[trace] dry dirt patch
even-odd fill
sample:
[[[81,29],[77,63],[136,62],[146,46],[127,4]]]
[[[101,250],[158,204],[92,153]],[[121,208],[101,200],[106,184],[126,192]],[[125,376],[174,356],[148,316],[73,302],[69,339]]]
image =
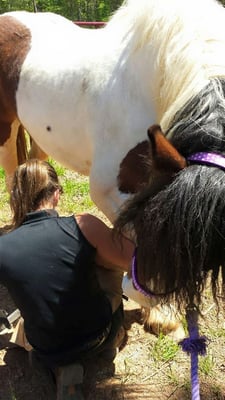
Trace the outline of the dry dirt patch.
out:
[[[145,331],[140,321],[140,311],[136,304],[131,301],[124,301],[126,326],[127,330],[127,341],[124,347],[117,356],[113,364],[101,363],[95,359],[87,365],[84,388],[86,400],[169,400],[191,400],[189,373],[190,375],[190,359],[180,349],[173,360],[167,361],[153,359],[154,347],[160,340],[150,333]],[[0,353],[0,400],[55,400],[55,387],[50,374],[37,360],[33,358],[33,366],[30,365],[27,353],[21,349],[8,349],[4,343]],[[206,299],[207,306],[205,320],[201,322],[201,331],[209,338],[207,359],[209,364],[207,373],[207,363],[199,370],[201,393],[201,400],[225,400],[225,342],[224,321],[222,317],[217,319],[215,307],[210,299]],[[10,313],[15,307],[5,289],[0,286],[0,300],[1,308],[5,308]]]

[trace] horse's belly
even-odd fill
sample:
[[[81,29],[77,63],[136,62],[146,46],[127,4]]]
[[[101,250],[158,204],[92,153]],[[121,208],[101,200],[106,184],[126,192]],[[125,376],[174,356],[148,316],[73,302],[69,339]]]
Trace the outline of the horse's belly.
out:
[[[40,129],[37,124],[38,121],[32,120],[34,121],[24,122],[25,127],[35,141],[40,147],[43,150],[50,156],[58,162],[66,167],[85,175],[89,175],[91,164],[91,151],[90,144],[85,136],[81,131],[73,130],[68,126],[63,129],[60,129],[60,123],[57,128],[57,120],[55,120],[54,128],[49,125],[49,130],[47,133]]]
[[[88,132],[88,128],[85,124],[86,119],[84,98],[80,95],[75,98],[76,89],[68,77],[67,81],[58,79],[54,76],[49,77],[48,72],[42,74],[38,71],[34,72],[34,76],[27,81],[27,73],[23,74],[23,69],[16,96],[18,116],[21,122],[32,137],[43,150],[60,163],[83,174],[89,174],[92,156],[92,148],[90,136]]]
[[[60,163],[67,167],[77,171],[88,176],[90,170],[92,155],[92,148],[90,138],[85,128],[82,124],[75,120],[74,115],[69,111],[67,106],[61,107],[55,103],[46,104],[46,98],[39,104],[35,101],[23,101],[19,95],[20,100],[18,103],[18,114],[21,121],[25,128],[40,147],[43,150],[49,155]]]

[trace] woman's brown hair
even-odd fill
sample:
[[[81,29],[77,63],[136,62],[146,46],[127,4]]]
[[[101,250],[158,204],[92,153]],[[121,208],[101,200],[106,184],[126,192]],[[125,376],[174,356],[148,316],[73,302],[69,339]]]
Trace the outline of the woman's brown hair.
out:
[[[27,213],[37,210],[41,205],[43,203],[49,200],[53,194],[57,189],[62,190],[56,171],[48,162],[36,159],[32,159],[21,165],[19,165],[15,171],[12,181],[10,200],[10,206],[13,214],[12,221],[12,229],[16,228],[22,224]]]

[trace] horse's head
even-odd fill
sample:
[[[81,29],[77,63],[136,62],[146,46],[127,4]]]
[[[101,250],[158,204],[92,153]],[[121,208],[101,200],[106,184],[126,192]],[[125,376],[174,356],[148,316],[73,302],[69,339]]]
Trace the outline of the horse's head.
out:
[[[186,304],[193,303],[200,304],[202,291],[204,287],[209,270],[213,270],[211,280],[214,297],[218,286],[219,270],[220,266],[224,269],[225,259],[225,172],[219,168],[207,165],[193,164],[189,163],[185,159],[165,137],[158,126],[152,126],[148,131],[151,147],[151,178],[148,185],[125,204],[117,221],[115,227],[120,230],[128,226],[134,230],[137,243],[137,276],[140,284],[146,289],[167,299],[172,296],[179,300],[184,300]]]

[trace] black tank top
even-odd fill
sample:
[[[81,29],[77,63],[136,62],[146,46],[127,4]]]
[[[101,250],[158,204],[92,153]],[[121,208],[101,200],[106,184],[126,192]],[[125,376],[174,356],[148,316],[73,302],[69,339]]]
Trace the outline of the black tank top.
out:
[[[26,219],[22,226],[0,238],[0,280],[8,289],[16,305],[20,310],[25,322],[25,331],[29,342],[36,349],[45,352],[62,350],[71,346],[80,345],[93,338],[98,336],[111,320],[112,314],[111,306],[108,299],[100,288],[96,277],[94,260],[95,250],[82,234],[74,217],[59,217],[57,213],[52,211],[40,211],[28,214]]]

